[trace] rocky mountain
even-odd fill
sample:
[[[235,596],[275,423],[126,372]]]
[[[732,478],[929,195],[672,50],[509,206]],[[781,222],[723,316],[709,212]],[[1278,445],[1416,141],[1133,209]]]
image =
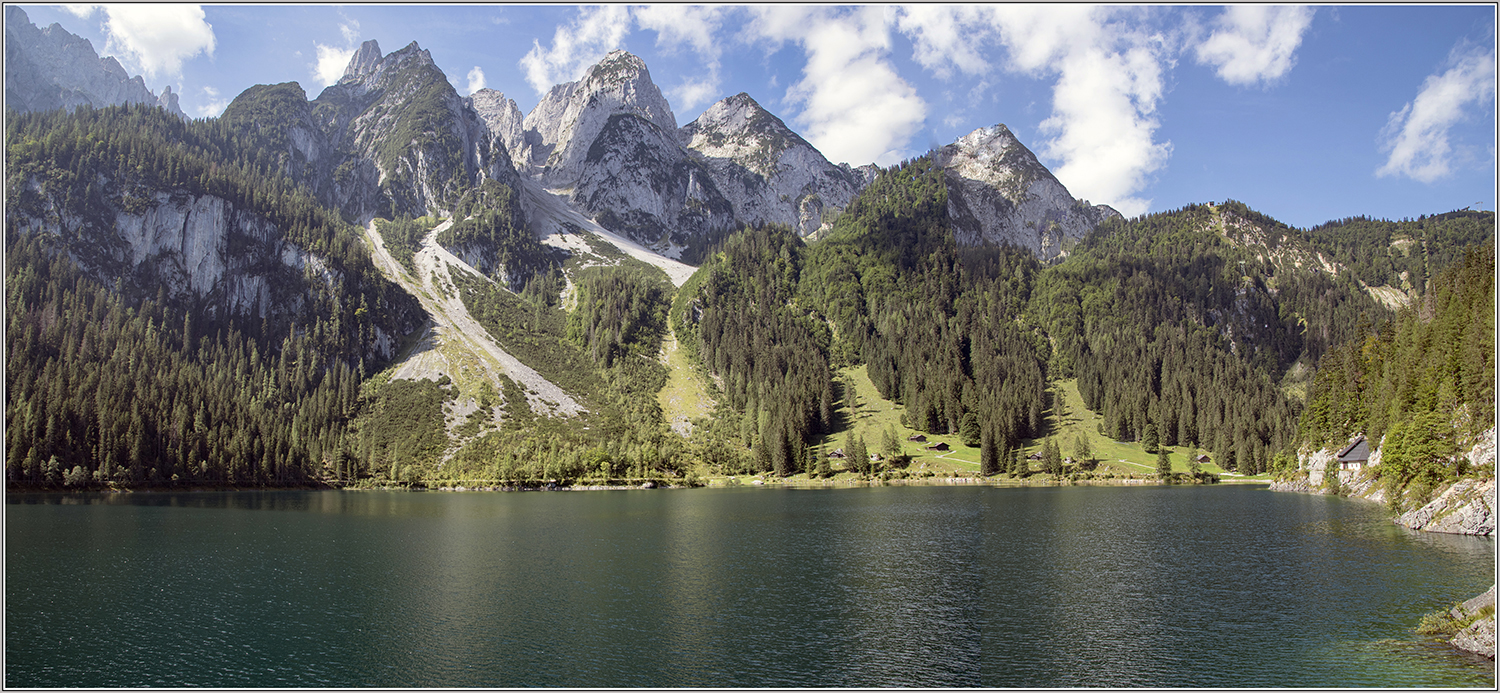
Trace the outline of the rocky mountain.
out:
[[[872,174],[833,165],[781,121],[743,94],[725,99],[679,131],[672,111],[640,58],[624,51],[614,51],[588,70],[580,81],[554,86],[524,119],[514,101],[493,90],[479,90],[466,101],[513,155],[517,169],[543,187],[563,195],[568,202],[606,227],[674,258],[743,224],[781,223],[798,230],[801,235],[812,234],[849,201]]]
[[[677,131],[678,141],[697,155],[697,159],[707,164],[718,190],[732,205],[736,218],[750,224],[778,223],[794,228],[802,236],[810,236],[827,225],[830,216],[843,208],[869,180],[863,172],[831,164],[822,154],[744,92],[715,103],[697,119]]]
[[[481,120],[456,92],[427,52],[414,43],[385,56],[374,39],[361,45],[338,82],[324,90],[312,104],[312,113],[331,147],[345,155],[334,172],[334,183],[353,182],[340,206],[357,217],[406,215],[413,216],[452,209],[467,190],[487,180],[501,180],[509,186],[518,182],[502,141],[490,135]]]
[[[1029,250],[1039,258],[1049,259],[1062,254],[1068,241],[1079,239],[1106,219],[1121,215],[1106,205],[1096,206],[1073,198],[1067,190],[1002,123],[993,127],[977,129],[938,151],[937,157],[946,170],[946,182],[949,194],[949,213],[955,236],[960,244],[975,245],[985,242],[1007,243]]]
[[[632,115],[668,133],[676,132],[676,120],[667,102],[651,79],[644,61],[628,52],[616,50],[588,69],[580,81],[555,85],[524,119],[525,146],[512,157],[523,168],[537,174],[548,187],[565,187],[577,181],[582,175],[581,168],[596,140],[614,115]]]
[[[168,85],[160,95],[153,94],[140,76],[131,77],[114,57],[100,58],[88,40],[68,32],[56,23],[42,30],[32,24],[24,9],[8,4],[5,9],[5,98],[7,106],[21,112],[50,110],[60,108],[73,109],[83,104],[96,108],[113,105],[136,104],[158,105],[179,117],[187,118],[178,105],[178,98]]]

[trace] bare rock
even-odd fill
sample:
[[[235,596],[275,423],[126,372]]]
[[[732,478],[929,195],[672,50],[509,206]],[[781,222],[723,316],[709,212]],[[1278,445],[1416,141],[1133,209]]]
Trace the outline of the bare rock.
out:
[[[1464,620],[1479,615],[1472,623],[1458,632],[1449,642],[1459,649],[1494,659],[1496,654],[1496,588],[1493,584],[1489,591],[1456,607],[1450,612],[1450,616],[1456,620]]]
[[[1495,501],[1495,480],[1462,479],[1428,504],[1399,516],[1395,522],[1408,528],[1441,533],[1492,536],[1495,531],[1494,505]]]
[[[1097,206],[1073,198],[1067,190],[1002,123],[993,127],[977,129],[938,151],[939,162],[946,170],[950,215],[956,240],[963,245],[977,245],[985,243],[1008,244],[1028,250],[1041,259],[1049,259],[1064,254],[1071,241],[1076,241],[1107,219],[1121,215],[1106,205]]]
[[[159,105],[178,117],[187,118],[178,106],[177,95],[167,87],[159,97],[152,93],[140,76],[130,77],[114,57],[100,58],[90,41],[67,31],[56,23],[42,30],[32,24],[24,10],[14,4],[5,7],[5,89],[6,105],[20,112],[52,110],[58,108],[73,109],[82,105],[98,108],[114,105],[134,104]]]

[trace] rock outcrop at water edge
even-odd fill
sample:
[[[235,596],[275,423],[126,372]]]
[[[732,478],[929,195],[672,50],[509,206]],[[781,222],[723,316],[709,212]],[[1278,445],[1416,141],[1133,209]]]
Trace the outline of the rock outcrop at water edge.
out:
[[[1449,642],[1456,648],[1494,659],[1496,655],[1496,586],[1492,585],[1487,592],[1457,606],[1449,612],[1449,616],[1458,622],[1474,619],[1469,625],[1461,629]]]
[[[1494,536],[1496,522],[1494,513],[1495,491],[1495,479],[1484,480],[1464,479],[1456,483],[1435,499],[1422,507],[1403,514],[1395,520],[1397,524],[1413,529],[1431,532],[1485,536]]]

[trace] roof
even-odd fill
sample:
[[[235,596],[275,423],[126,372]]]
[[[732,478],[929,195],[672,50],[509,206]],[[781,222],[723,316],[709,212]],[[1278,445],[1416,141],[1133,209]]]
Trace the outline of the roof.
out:
[[[1342,462],[1368,460],[1370,453],[1368,442],[1364,436],[1359,436],[1347,446],[1339,451],[1337,455],[1337,459]]]

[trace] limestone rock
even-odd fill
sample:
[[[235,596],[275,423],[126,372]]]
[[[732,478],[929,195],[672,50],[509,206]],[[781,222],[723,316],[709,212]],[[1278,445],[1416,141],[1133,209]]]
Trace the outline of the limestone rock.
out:
[[[691,158],[677,143],[674,134],[632,113],[613,115],[599,133],[580,167],[572,197],[574,204],[597,219],[605,228],[628,236],[669,256],[696,239],[732,229],[735,221],[733,206],[720,194],[707,167]]]
[[[366,41],[351,59],[341,80],[324,90],[310,106],[330,149],[341,151],[341,161],[332,175],[339,188],[333,202],[354,218],[447,213],[468,190],[492,179],[514,188],[519,181],[502,138],[492,134],[478,115],[454,90],[427,52],[414,43],[383,56],[377,41]]]
[[[839,211],[872,179],[850,168],[833,165],[813,147],[744,92],[715,103],[697,119],[677,131],[677,139],[707,165],[721,194],[730,202],[739,221],[752,224],[777,223],[793,228],[799,235],[808,236],[824,228],[831,216]]]
[[[1409,528],[1442,533],[1490,536],[1495,533],[1495,479],[1484,480],[1462,479],[1426,505],[1401,515],[1395,522]]]
[[[503,142],[507,151],[512,155],[525,149],[524,117],[515,101],[495,90],[486,88],[477,91],[465,99],[465,103],[472,108],[491,133]]]
[[[1489,615],[1482,616],[1456,634],[1449,642],[1456,648],[1495,659],[1496,654],[1496,588],[1493,584],[1487,592],[1456,607],[1450,612],[1450,616],[1457,620],[1466,619],[1488,607]]]
[[[675,132],[677,125],[669,104],[652,81],[644,61],[628,52],[616,50],[588,69],[580,81],[555,85],[524,119],[525,145],[513,154],[513,159],[521,170],[539,174],[548,187],[566,187],[579,179],[581,166],[595,140],[613,115],[626,114],[638,116],[668,133]]]
[[[90,41],[66,31],[56,23],[42,30],[32,24],[24,10],[18,6],[8,4],[5,8],[5,89],[6,105],[20,112],[41,111],[63,108],[71,110],[81,105],[101,108],[112,105],[135,104],[159,105],[180,118],[186,117],[177,105],[177,96],[167,87],[160,97],[152,93],[140,76],[130,77],[114,57],[100,58]]]
[[[1104,220],[1121,215],[1110,207],[1075,200],[1066,189],[1004,125],[977,129],[938,151],[938,162],[945,167],[949,199],[949,212],[956,240],[962,245],[977,245],[985,242],[1006,243],[1029,250],[1039,258],[1048,259],[1064,254],[1069,243],[1080,239]]]

